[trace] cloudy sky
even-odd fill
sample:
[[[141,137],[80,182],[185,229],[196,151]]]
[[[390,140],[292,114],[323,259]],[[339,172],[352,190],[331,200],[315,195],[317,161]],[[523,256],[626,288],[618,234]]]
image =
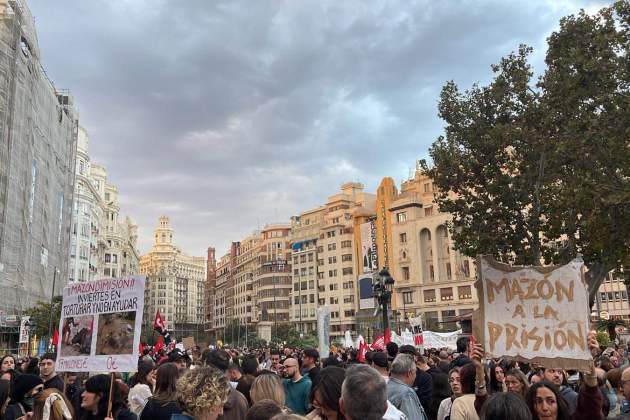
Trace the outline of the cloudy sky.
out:
[[[290,216],[323,203],[345,181],[360,181],[372,192],[383,176],[392,176],[397,182],[406,177],[417,159],[426,157],[428,147],[441,132],[443,123],[437,118],[437,99],[441,86],[451,78],[463,88],[490,80],[490,65],[525,42],[535,48],[533,63],[539,71],[542,67],[546,37],[557,27],[559,18],[583,8],[594,11],[604,2],[581,0],[514,1],[430,0],[371,1],[357,0],[254,0],[231,1],[197,0],[29,0],[36,22],[44,66],[57,87],[71,89],[91,141],[90,155],[108,168],[110,179],[119,188],[122,214],[130,215],[139,226],[141,253],[148,251],[159,214],[168,214],[176,231],[175,240],[187,253],[204,256],[207,246],[215,246],[221,254],[229,243],[270,222],[288,221]]]

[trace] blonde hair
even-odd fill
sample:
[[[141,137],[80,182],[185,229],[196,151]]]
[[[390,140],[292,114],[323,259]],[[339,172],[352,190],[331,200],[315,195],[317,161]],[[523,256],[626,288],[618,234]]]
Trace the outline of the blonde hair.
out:
[[[192,370],[188,370],[177,380],[177,399],[184,411],[196,417],[206,410],[213,407],[219,406],[223,406],[227,400],[230,386],[223,372],[210,367],[205,367]]]
[[[256,377],[252,384],[250,391],[250,397],[253,404],[259,401],[266,399],[272,400],[282,407],[285,405],[285,394],[283,385],[281,379],[276,374],[268,373],[264,373]]]

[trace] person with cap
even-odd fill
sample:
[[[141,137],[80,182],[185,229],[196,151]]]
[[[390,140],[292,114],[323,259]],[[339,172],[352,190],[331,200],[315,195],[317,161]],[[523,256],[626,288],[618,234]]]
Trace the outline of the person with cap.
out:
[[[376,352],[372,354],[372,367],[379,372],[379,373],[384,379],[386,383],[389,381],[389,366],[388,357],[386,353],[382,352]]]
[[[56,353],[45,353],[41,358],[39,362],[40,376],[44,383],[44,389],[54,388],[59,390],[63,390],[64,386],[64,382],[60,376],[56,374],[55,368],[56,364]]]
[[[10,402],[5,411],[5,420],[15,420],[33,412],[34,399],[38,394],[44,390],[44,382],[39,376],[30,374],[23,374],[15,378],[10,394]]]
[[[175,348],[169,353],[168,358],[168,362],[172,363],[176,365],[180,371],[187,369],[187,360],[188,356],[178,348]]]
[[[238,420],[245,418],[248,407],[248,402],[244,395],[231,386],[229,386],[229,392],[226,401],[223,406],[223,414],[220,418],[225,420],[240,419]],[[229,380],[227,371],[230,365],[230,357],[228,353],[221,349],[216,349],[208,352],[204,352],[203,357],[204,365],[216,368],[224,374],[227,380]]]
[[[412,387],[416,390],[416,393],[425,412],[429,410],[432,401],[433,385],[433,380],[430,374],[416,366],[416,376]],[[402,353],[412,355],[416,360],[420,355],[414,346],[410,345],[404,345],[399,348],[399,353]]]
[[[316,384],[321,369],[318,365],[319,359],[319,352],[314,348],[307,348],[303,351],[302,364],[303,370],[301,375],[308,376],[312,384]]]

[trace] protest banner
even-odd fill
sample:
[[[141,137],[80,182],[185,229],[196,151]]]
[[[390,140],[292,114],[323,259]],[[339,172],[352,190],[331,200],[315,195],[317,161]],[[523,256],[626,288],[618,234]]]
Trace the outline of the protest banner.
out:
[[[184,337],[183,339],[182,337],[182,342],[185,349],[187,350],[192,348],[195,347],[195,341],[194,337]]]
[[[458,331],[442,333],[429,331],[423,331],[421,337],[422,335],[422,341],[425,348],[434,348],[438,349],[443,348],[448,348],[453,350],[457,349],[456,342],[462,331],[460,330],[456,330]]]
[[[64,288],[60,323],[59,328],[61,332],[56,370],[60,372],[70,371],[75,372],[123,372],[136,371],[138,358],[136,353],[139,346],[144,302],[145,276],[131,276],[118,279],[106,279],[88,282],[77,282],[69,284]]]
[[[518,361],[539,363],[543,366],[556,368],[588,370],[592,359],[587,343],[590,314],[587,289],[583,277],[583,262],[575,260],[563,266],[553,267],[514,267],[497,262],[489,256],[478,257],[478,267],[479,277],[475,285],[480,299],[480,306],[477,332],[483,337],[477,337],[483,344],[488,355],[494,358],[503,357]]]

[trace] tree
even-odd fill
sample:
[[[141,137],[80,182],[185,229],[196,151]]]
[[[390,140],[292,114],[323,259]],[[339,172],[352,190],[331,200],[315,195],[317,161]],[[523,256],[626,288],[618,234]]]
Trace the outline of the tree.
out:
[[[436,199],[441,211],[453,214],[449,227],[457,249],[467,256],[490,254],[501,261],[514,264],[563,264],[581,254],[588,268],[587,279],[591,301],[608,272],[630,265],[630,151],[630,30],[630,3],[621,0],[591,17],[584,12],[562,18],[559,29],[549,37],[545,73],[535,81],[528,59],[532,49],[524,45],[492,67],[495,77],[487,86],[474,85],[469,91],[461,92],[453,81],[448,82],[442,90],[439,105],[439,115],[446,123],[445,134],[439,137],[430,148],[432,166],[423,160],[423,168],[439,189]]]
[[[35,334],[39,337],[49,337],[49,325],[52,316],[52,329],[51,334],[59,325],[61,314],[62,296],[54,296],[52,300],[52,308],[50,302],[39,302],[34,306],[24,311],[24,316],[30,316],[30,323],[35,325],[31,329],[31,334]]]
[[[611,341],[614,341],[617,335],[616,328],[619,326],[627,328],[628,324],[623,320],[609,319],[608,320],[604,319],[600,319],[595,322],[595,327],[597,331],[603,332],[607,332],[608,336]]]

